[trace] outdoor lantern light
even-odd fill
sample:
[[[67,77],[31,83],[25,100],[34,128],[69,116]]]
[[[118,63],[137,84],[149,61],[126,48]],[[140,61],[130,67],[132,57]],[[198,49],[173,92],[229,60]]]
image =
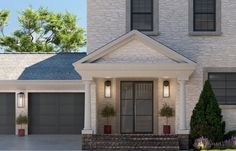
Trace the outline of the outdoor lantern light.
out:
[[[111,98],[111,81],[107,80],[106,82],[105,80],[105,95],[104,93],[105,97],[106,98]]]
[[[168,82],[167,80],[163,82],[163,97],[166,98],[170,97],[170,85],[169,80]]]
[[[17,103],[17,107],[20,108],[24,108],[25,106],[25,94],[23,92],[19,92],[21,93],[18,93],[17,97],[18,97]]]

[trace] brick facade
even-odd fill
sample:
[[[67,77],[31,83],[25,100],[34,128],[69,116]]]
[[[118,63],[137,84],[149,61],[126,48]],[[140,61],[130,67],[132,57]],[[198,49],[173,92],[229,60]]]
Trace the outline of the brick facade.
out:
[[[189,25],[188,21],[189,11],[189,0],[159,0],[159,36],[152,36],[152,38],[171,48],[177,52],[198,63],[198,65],[196,70],[187,83],[187,120],[189,124],[192,111],[199,97],[203,84],[204,79],[203,77],[204,73],[203,72],[205,67],[222,67],[226,68],[231,67],[235,67],[236,62],[235,58],[236,54],[235,50],[236,46],[235,40],[236,38],[235,30],[236,20],[233,19],[236,14],[236,1],[232,0],[222,0],[221,3],[222,14],[221,15],[222,35],[218,36],[190,36],[188,29]],[[91,52],[115,39],[120,36],[126,33],[126,0],[88,0],[88,52]],[[236,114],[235,106],[229,109],[223,108],[224,119],[226,122],[226,130],[233,130],[236,126],[236,122],[234,118]],[[176,99],[176,104],[178,108],[178,99]],[[178,124],[178,119],[176,119],[176,124]],[[176,117],[178,117],[178,113],[176,113]],[[177,94],[176,98],[178,98],[178,91]]]

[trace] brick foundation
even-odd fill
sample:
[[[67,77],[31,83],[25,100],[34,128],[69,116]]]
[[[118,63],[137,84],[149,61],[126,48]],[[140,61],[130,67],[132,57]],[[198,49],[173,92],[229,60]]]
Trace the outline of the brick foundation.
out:
[[[188,150],[189,149],[189,145],[190,139],[189,138],[189,134],[179,134],[178,137],[180,150]]]

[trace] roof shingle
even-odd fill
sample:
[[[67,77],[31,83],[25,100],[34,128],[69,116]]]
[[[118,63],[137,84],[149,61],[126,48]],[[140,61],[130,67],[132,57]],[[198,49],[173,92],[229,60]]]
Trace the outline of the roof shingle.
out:
[[[73,66],[73,62],[74,63],[82,58],[86,56],[86,53],[3,53],[5,54],[0,54],[0,80],[79,80],[81,79],[80,75],[76,72]]]

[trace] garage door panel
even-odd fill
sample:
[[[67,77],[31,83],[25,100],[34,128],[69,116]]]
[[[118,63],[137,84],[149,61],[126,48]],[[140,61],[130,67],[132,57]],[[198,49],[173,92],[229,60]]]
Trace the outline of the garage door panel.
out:
[[[81,132],[81,129],[77,128],[79,129],[75,130],[74,131],[74,127],[68,127],[64,126],[59,128],[59,131],[62,135],[63,133],[72,134],[77,134]]]
[[[53,126],[51,125],[55,126],[57,123],[57,119],[55,117],[57,116],[40,116],[39,121],[40,121],[40,125],[42,125],[47,126],[45,125],[49,126]]]
[[[29,94],[29,111],[30,117],[29,132],[32,134],[80,134],[84,124],[84,94],[82,93],[33,93]],[[80,122],[77,121],[80,120]]]
[[[0,93],[0,134],[15,134],[15,93]]]
[[[0,119],[0,125],[15,125],[15,118],[11,116],[0,116],[1,121]]]
[[[39,114],[42,115],[56,115],[56,114],[58,111],[57,107],[56,109],[55,106],[56,103],[54,104],[50,105],[52,104],[48,105],[41,105],[39,110],[40,110]]]
[[[65,115],[67,115],[70,114],[68,115],[75,114],[76,110],[74,105],[62,105],[64,106],[60,106],[60,114]]]
[[[74,116],[60,116],[59,119],[59,124],[62,126],[66,126],[75,125],[75,120]]]
[[[10,134],[14,134],[14,131],[13,131],[15,128],[15,126],[2,126],[0,127],[0,131],[1,133],[0,134]]]

